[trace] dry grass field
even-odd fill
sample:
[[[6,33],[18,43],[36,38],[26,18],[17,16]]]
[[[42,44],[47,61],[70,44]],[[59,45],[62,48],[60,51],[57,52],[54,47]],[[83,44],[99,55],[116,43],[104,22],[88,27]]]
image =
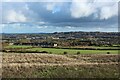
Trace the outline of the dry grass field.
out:
[[[0,79],[2,76],[2,53],[0,51]]]
[[[62,55],[52,54],[30,53],[3,53],[2,56],[2,63],[3,61],[2,70],[3,70],[2,75],[5,78],[118,78],[119,76],[119,64],[118,64],[120,61],[119,59],[120,55],[116,54],[88,54],[70,55]]]

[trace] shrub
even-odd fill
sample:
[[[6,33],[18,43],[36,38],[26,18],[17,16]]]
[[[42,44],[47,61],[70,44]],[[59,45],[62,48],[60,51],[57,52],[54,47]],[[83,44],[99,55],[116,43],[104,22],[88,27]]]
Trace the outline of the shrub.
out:
[[[35,52],[40,52],[37,50],[35,50]]]
[[[79,53],[81,52],[77,52],[77,55],[81,54]]]
[[[43,51],[40,53],[49,53],[47,51]]]
[[[67,52],[64,52],[64,54],[67,54]]]
[[[52,54],[52,52],[49,52],[49,54]]]
[[[107,54],[110,54],[110,52],[107,52]]]

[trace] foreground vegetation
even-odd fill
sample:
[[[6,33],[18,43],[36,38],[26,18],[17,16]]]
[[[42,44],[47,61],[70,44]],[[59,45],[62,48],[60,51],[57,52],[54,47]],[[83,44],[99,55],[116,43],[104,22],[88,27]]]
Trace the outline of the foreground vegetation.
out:
[[[23,54],[17,53],[3,53],[3,64],[2,69],[3,67],[3,75],[2,73],[3,78],[117,78],[119,77],[119,73],[118,62],[120,61],[119,59],[119,55],[113,54],[89,54],[71,55],[64,55],[48,54],[30,53]]]
[[[8,68],[9,67],[4,67],[3,77],[6,78],[118,78],[119,76],[118,67],[117,69],[116,65],[106,64],[108,65],[103,65],[97,64],[99,65],[67,65],[63,66],[65,65],[58,66],[60,65],[51,66],[41,65],[37,65],[27,66],[29,67],[25,66],[21,66],[23,65],[17,66],[11,66]]]

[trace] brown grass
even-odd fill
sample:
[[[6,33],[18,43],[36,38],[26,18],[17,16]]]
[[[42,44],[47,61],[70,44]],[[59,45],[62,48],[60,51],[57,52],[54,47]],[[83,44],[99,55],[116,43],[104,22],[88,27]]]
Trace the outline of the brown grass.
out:
[[[104,78],[105,77],[109,78],[113,77],[117,78],[119,74],[118,68],[118,64],[120,55],[114,54],[98,54],[100,55],[95,54],[91,54],[69,55],[60,55],[50,54],[30,53],[3,53],[3,67],[2,65],[3,71],[3,77],[11,77],[13,78],[18,77],[16,78],[31,77],[37,78],[35,77],[43,78],[41,77],[48,78],[67,78],[84,78],[84,77],[88,78],[95,77],[100,78],[100,77]]]

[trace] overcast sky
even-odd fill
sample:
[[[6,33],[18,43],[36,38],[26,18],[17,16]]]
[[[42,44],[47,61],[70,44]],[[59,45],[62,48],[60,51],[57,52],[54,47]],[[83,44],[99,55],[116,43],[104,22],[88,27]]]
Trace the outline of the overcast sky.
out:
[[[2,24],[1,23],[2,32],[9,33],[39,33],[44,32],[48,33],[50,32],[77,31],[101,31],[114,32],[118,31],[118,1],[120,0],[104,0],[104,2],[101,2],[101,0],[66,0],[58,0],[55,2],[49,0],[42,2],[39,0],[38,2],[37,0],[33,2],[32,1],[32,0],[29,2],[27,2],[20,0],[17,2],[10,0],[5,0],[0,7],[2,7],[2,14],[0,12],[0,14],[2,17],[2,21],[0,21]]]

